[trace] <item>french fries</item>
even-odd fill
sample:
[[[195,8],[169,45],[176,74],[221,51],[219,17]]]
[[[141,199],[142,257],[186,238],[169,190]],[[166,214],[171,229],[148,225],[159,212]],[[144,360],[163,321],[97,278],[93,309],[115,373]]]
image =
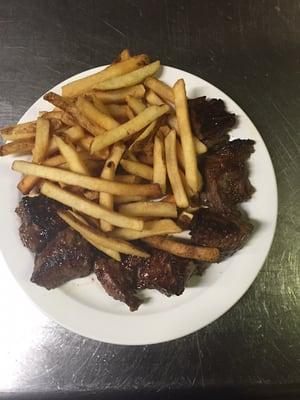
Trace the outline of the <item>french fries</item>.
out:
[[[166,251],[179,257],[188,258],[208,262],[218,262],[220,255],[219,250],[216,248],[205,247],[195,246],[190,245],[170,239],[158,235],[152,237],[141,239],[146,243],[151,246],[158,249]]]
[[[124,170],[131,174],[136,175],[150,181],[152,181],[153,177],[153,168],[147,165],[143,164],[139,162],[128,160],[121,160],[120,164]]]
[[[131,229],[125,228],[116,228],[111,234],[112,236],[120,239],[129,240],[136,240],[157,235],[173,234],[178,233],[182,231],[180,227],[171,219],[160,219],[162,220],[145,221],[143,230],[138,232]]]
[[[164,147],[164,143],[158,135],[157,134],[154,140],[153,162],[153,182],[159,184],[161,188],[163,194],[167,193],[166,192],[166,183],[167,173],[165,161]]]
[[[146,107],[146,105],[139,99],[129,95],[126,97],[126,101],[128,105],[133,111],[135,114],[136,115],[143,111]]]
[[[140,85],[137,85],[126,88],[119,89],[108,91],[95,90],[92,92],[96,98],[98,98],[105,104],[109,103],[118,104],[122,104],[126,103],[126,97],[129,95],[133,96],[137,98],[141,98],[144,96],[145,92],[145,88],[142,84],[138,84]]]
[[[119,126],[119,123],[110,116],[100,111],[90,102],[84,98],[82,97],[78,97],[76,103],[78,110],[82,112],[89,120],[100,126],[106,130],[110,130],[115,128]]]
[[[180,175],[177,161],[176,148],[176,134],[174,130],[172,130],[165,139],[165,148],[166,164],[168,176],[173,192],[177,206],[180,208],[184,208],[188,207],[189,203],[187,196],[182,183]]]
[[[193,139],[196,152],[199,155],[204,153],[207,152],[207,146],[202,142],[195,136],[193,136]],[[175,129],[176,133],[180,136],[179,131],[177,119],[175,114],[170,114],[168,117],[168,123],[171,128]]]
[[[70,83],[62,87],[62,92],[63,96],[75,97],[89,91],[99,82],[113,78],[127,73],[144,66],[149,63],[149,59],[147,55],[142,54],[137,56],[131,57],[127,60],[119,63],[114,64],[101,71],[97,73]]]
[[[126,216],[121,214],[107,209],[103,207],[73,193],[69,192],[50,182],[46,181],[42,183],[40,190],[42,194],[85,214],[98,219],[102,219],[116,226],[123,227],[127,227],[138,230],[142,230],[144,223],[142,219],[131,217]]]
[[[150,89],[160,97],[164,100],[165,100],[169,102],[174,103],[174,95],[173,90],[170,86],[158,79],[153,77],[151,77],[146,79],[144,83],[146,87]]]
[[[189,119],[189,115],[186,94],[184,81],[181,79],[175,83],[173,90],[174,92],[174,97],[176,113],[183,152],[185,169],[185,174],[187,183],[196,194],[200,189],[202,185],[202,181],[198,170],[197,161],[197,157],[196,153]]]
[[[41,163],[43,161],[47,154],[49,143],[50,129],[50,125],[49,120],[40,118],[39,117],[36,124],[36,128],[35,145],[32,154],[32,158],[33,162],[37,163]]]
[[[110,257],[116,260],[117,261],[121,261],[121,257],[119,252],[116,251],[109,248],[107,248],[96,242],[89,237],[84,234],[84,231],[81,231],[81,234],[84,238],[86,240],[96,248]],[[88,226],[90,226],[90,221],[92,217],[85,217],[84,219],[82,215],[69,210],[68,213],[84,224]],[[98,227],[97,219],[96,221],[97,225],[91,225],[94,227]],[[89,221],[86,220],[89,219]]]
[[[36,122],[30,122],[26,123],[18,124],[16,125],[3,128],[0,129],[0,135],[4,141],[11,140],[22,140],[32,139],[35,137],[36,131]]]
[[[136,116],[136,117],[129,121],[112,130],[108,131],[104,133],[100,136],[95,138],[91,148],[92,152],[100,150],[116,142],[124,139],[130,136],[139,131],[158,118],[165,114],[170,109],[166,104],[161,106],[152,106],[146,109]]]
[[[96,136],[103,134],[106,131],[102,127],[89,120],[75,105],[71,104],[64,98],[60,96],[53,92],[48,92],[43,98],[56,106],[60,108],[72,115],[72,116],[77,122],[81,127],[85,129],[93,135]]]
[[[145,97],[145,98],[148,104],[151,105],[161,105],[165,104],[163,100],[154,92],[150,89],[146,92]]]
[[[19,139],[21,140],[16,140],[12,142],[10,142],[0,146],[0,156],[4,156],[12,154],[30,154],[32,151],[34,147],[34,141],[31,139],[23,139],[25,140]]]
[[[114,180],[116,170],[120,161],[125,150],[125,145],[120,143],[116,143],[112,148],[110,156],[107,160],[105,164],[101,174],[101,178],[110,180]],[[99,204],[105,207],[110,210],[113,210],[114,206],[113,195],[109,193],[101,192],[99,196]],[[108,232],[112,230],[112,224],[102,220],[100,222],[100,227],[104,232]]]
[[[115,195],[128,195],[128,194],[146,197],[161,197],[161,191],[159,185],[155,184],[134,184],[118,182],[114,182],[103,179],[86,176],[58,168],[45,166],[19,160],[13,162],[12,169],[15,171],[28,175],[33,175],[56,182],[61,182],[70,185],[78,186],[90,190],[94,190],[100,192],[106,192]]]
[[[109,237],[92,227],[87,225],[74,216],[70,213],[65,211],[58,211],[58,215],[71,227],[87,239],[88,239],[94,243],[104,247],[121,253],[139,256],[140,257],[148,257],[148,254],[134,246],[132,244],[122,240]]]
[[[110,79],[104,80],[94,85],[93,88],[96,89],[105,90],[103,91],[118,89],[135,85],[142,83],[146,78],[155,74],[159,70],[160,66],[160,61],[156,61],[143,67],[123,75],[118,76]]]
[[[56,143],[61,154],[62,154],[66,161],[71,171],[72,171],[76,173],[85,175],[89,175],[89,171],[87,166],[86,165],[79,152],[77,152],[75,148],[70,144],[65,143],[60,137],[56,136],[55,137]]]
[[[18,183],[17,187],[20,192],[25,195],[29,193],[41,180],[38,176],[27,175],[22,178],[22,180]],[[50,158],[49,158],[43,162],[43,165],[55,167],[63,164],[67,161],[65,159],[62,155],[58,155]]]
[[[137,202],[120,205],[118,209],[122,214],[130,216],[149,217],[158,217],[177,218],[177,208],[175,204],[159,202],[150,202],[144,201],[146,202]]]
[[[169,235],[180,233],[187,224],[186,214],[190,211],[189,202],[201,188],[202,180],[197,163],[197,156],[206,152],[207,148],[191,131],[184,81],[179,79],[172,87],[153,76],[160,69],[160,61],[149,62],[149,57],[143,54],[132,57],[126,48],[111,65],[97,73],[63,86],[62,95],[50,92],[43,97],[56,107],[51,111],[39,111],[37,120],[0,129],[0,136],[9,142],[0,147],[0,155],[25,153],[32,154],[32,161],[13,161],[12,169],[24,175],[17,188],[24,194],[29,194],[33,189],[69,207],[70,211],[60,211],[59,215],[70,226],[78,232],[92,245],[116,261],[121,261],[121,253],[145,257],[149,255],[124,240],[143,240],[149,246],[161,249],[182,257],[206,261],[217,261],[219,256],[218,250],[193,246],[165,238]]]
[[[138,152],[142,150],[144,145],[145,145],[153,133],[154,129],[156,125],[156,121],[154,121],[148,125],[144,130],[134,141],[129,147],[129,152]]]
[[[78,141],[78,146],[89,153],[91,153],[91,148],[93,141],[93,137],[89,135],[86,136]],[[109,149],[108,147],[101,150],[102,151],[97,151],[93,153],[92,157],[101,160],[105,160],[108,158],[109,154]]]

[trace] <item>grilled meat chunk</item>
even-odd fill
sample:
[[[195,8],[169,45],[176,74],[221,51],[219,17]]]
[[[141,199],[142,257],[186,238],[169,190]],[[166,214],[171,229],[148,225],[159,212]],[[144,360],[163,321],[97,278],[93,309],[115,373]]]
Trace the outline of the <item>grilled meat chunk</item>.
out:
[[[237,212],[226,216],[206,208],[200,208],[194,215],[191,225],[191,235],[193,243],[200,246],[217,247],[223,256],[227,256],[232,254],[243,246],[248,239],[252,231],[253,226],[249,221],[245,219]]]
[[[227,212],[231,213],[232,208],[238,203],[249,199],[254,191],[254,189],[248,178],[248,170],[246,161],[254,150],[254,141],[237,139],[228,143],[221,147],[205,158],[204,163],[201,169],[204,176],[204,190],[201,194],[200,197],[203,204],[223,213]]]
[[[31,281],[48,289],[53,289],[73,279],[89,275],[92,269],[94,257],[94,253],[89,243],[73,230],[69,228],[66,228],[58,233],[54,239],[48,243],[41,252],[36,255],[34,269],[31,279]]]
[[[94,270],[98,280],[100,281],[107,294],[114,298],[116,300],[118,300],[127,304],[131,311],[137,310],[142,301],[136,296],[135,280],[134,277],[135,271],[125,271],[120,263],[111,259],[103,258],[97,258],[94,265]]]
[[[180,258],[161,250],[153,249],[149,249],[151,256],[148,258],[144,258],[133,256],[127,256],[122,259],[122,267],[127,274],[132,273],[132,271],[136,271],[136,287],[139,289],[155,289],[168,296],[182,294],[184,290],[186,281],[188,280],[194,270],[194,265],[189,260]]]
[[[228,141],[229,137],[227,133],[236,123],[236,118],[234,114],[228,112],[223,101],[219,99],[211,99],[207,100],[205,96],[188,100],[191,125],[193,133],[210,148]]]
[[[42,195],[31,197],[27,196],[23,197],[15,211],[21,219],[21,225],[19,229],[19,233],[24,246],[28,247],[33,252],[41,251],[46,244],[60,231],[66,227],[66,225],[62,219],[57,215],[56,211],[60,208],[64,207],[59,203]]]

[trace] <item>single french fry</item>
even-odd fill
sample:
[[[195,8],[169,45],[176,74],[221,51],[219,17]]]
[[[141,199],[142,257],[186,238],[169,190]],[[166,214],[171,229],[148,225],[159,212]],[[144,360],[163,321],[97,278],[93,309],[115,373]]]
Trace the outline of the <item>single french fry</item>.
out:
[[[36,128],[35,145],[32,154],[32,158],[33,162],[37,163],[41,163],[43,161],[47,154],[49,144],[50,130],[50,125],[49,120],[41,118],[37,118]]]
[[[116,142],[124,139],[130,136],[144,128],[152,122],[156,120],[161,116],[168,112],[169,108],[166,104],[162,106],[152,106],[147,108],[131,120],[127,122],[112,130],[108,131],[104,133],[100,136],[95,138],[91,148],[92,152],[100,150]]]
[[[101,178],[111,180],[113,181],[115,176],[116,170],[122,157],[125,150],[125,145],[120,143],[116,143],[113,147],[110,155],[105,164],[101,174]],[[99,204],[105,207],[110,210],[114,209],[113,195],[109,193],[101,192],[99,196]],[[112,224],[102,220],[100,220],[100,227],[102,231],[107,232],[111,231],[113,228]]]
[[[72,82],[68,84],[63,86],[62,91],[63,96],[67,96],[72,97],[80,95],[92,89],[95,84],[102,81],[119,76],[132,71],[141,67],[149,63],[149,59],[147,55],[141,54],[142,55],[135,56],[123,62],[118,63],[111,65],[105,69],[97,73],[81,79]]]
[[[95,243],[110,249],[121,253],[134,255],[142,257],[148,257],[148,253],[145,252],[132,245],[132,244],[122,240],[109,237],[92,227],[87,225],[70,213],[65,211],[57,211],[58,215],[71,227],[79,233],[86,238],[88,238]]]
[[[156,125],[156,121],[154,121],[148,125],[144,130],[134,141],[129,147],[129,152],[137,152],[141,151],[148,140],[151,140],[151,136],[154,132],[154,129]]]
[[[136,115],[143,111],[146,107],[146,106],[142,101],[142,100],[129,95],[127,96],[126,97],[126,101],[129,107],[132,109],[135,114]]]
[[[6,127],[0,129],[0,135],[4,141],[11,140],[19,140],[24,139],[22,140],[32,139],[35,137],[36,131],[36,121],[31,121],[33,122],[24,123]]]
[[[110,130],[115,128],[119,126],[120,124],[114,119],[105,113],[104,113],[100,111],[90,102],[83,97],[79,96],[77,99],[76,104],[77,107],[89,120],[105,129],[106,130]]]
[[[179,257],[188,258],[208,262],[217,262],[220,256],[219,251],[217,248],[194,246],[190,245],[160,236],[152,236],[154,237],[142,239],[142,241],[155,248],[166,251]]]
[[[125,196],[114,196],[114,202],[116,205],[129,203],[132,202],[142,201],[145,200],[145,197],[139,196],[127,196],[123,195]]]
[[[131,174],[139,176],[147,180],[148,180],[152,181],[153,177],[153,168],[147,165],[143,164],[139,162],[128,160],[121,160],[120,164],[124,170]]]
[[[36,122],[36,131],[35,138],[34,147],[32,151],[32,161],[36,163],[41,163],[45,158],[47,154],[49,144],[50,134],[50,123],[47,119],[39,118],[38,118]]]
[[[165,151],[167,172],[172,189],[173,193],[175,197],[176,203],[179,208],[184,208],[188,207],[189,203],[188,199],[183,186],[180,175],[177,161],[176,148],[176,134],[174,130],[172,130],[165,139]]]
[[[85,189],[110,193],[114,195],[128,195],[128,194],[140,196],[157,198],[161,196],[161,191],[159,185],[155,184],[134,184],[118,182],[114,182],[98,178],[81,175],[76,173],[58,168],[35,164],[25,161],[17,160],[12,163],[12,170],[28,175],[34,175],[46,179],[67,184],[81,187]]]
[[[145,95],[145,99],[149,105],[161,105],[165,104],[163,100],[154,92],[151,89],[147,90],[147,91]]]
[[[59,186],[50,182],[46,181],[42,183],[40,190],[42,194],[70,207],[78,211],[95,218],[102,219],[113,224],[113,225],[121,227],[129,227],[132,229],[143,230],[143,220],[138,218],[125,216],[121,214],[107,209],[95,203],[75,194],[60,188]]]
[[[89,120],[76,106],[63,97],[53,92],[50,92],[44,95],[44,99],[65,111],[69,113],[77,122],[80,126],[90,132],[93,136],[97,136],[102,134],[106,131],[102,127]]]
[[[153,182],[159,184],[161,188],[163,194],[167,193],[166,192],[166,183],[167,173],[165,159],[164,144],[163,142],[157,134],[155,137],[154,143],[153,160]]]
[[[95,97],[100,99],[105,104],[109,103],[120,104],[125,104],[126,102],[126,96],[131,95],[137,98],[141,98],[144,96],[145,92],[145,87],[141,84],[130,87],[108,91],[95,90],[94,89],[92,93],[93,93]]]
[[[90,136],[85,136],[84,138],[79,140],[77,144],[83,149],[89,153],[91,153],[91,148],[93,141],[94,138],[93,137],[89,135]],[[109,154],[109,148],[107,147],[99,151],[94,152],[92,156],[100,160],[105,160],[108,158]]]
[[[129,240],[136,240],[157,235],[162,235],[180,233],[182,230],[175,222],[170,219],[160,219],[162,220],[145,221],[143,230],[138,232],[131,229],[123,228],[117,228],[112,232],[112,236],[120,239]]]
[[[160,202],[156,201],[154,202],[146,201],[141,202],[137,202],[120,205],[118,209],[122,214],[130,216],[149,217],[160,217],[177,218],[177,209],[175,204]]]
[[[156,61],[143,67],[123,75],[118,76],[110,79],[104,80],[94,85],[92,88],[106,91],[109,90],[113,90],[128,87],[142,83],[145,79],[155,74],[159,70],[160,66],[160,61]]]
[[[164,100],[174,103],[174,95],[173,90],[170,86],[158,79],[153,77],[150,77],[146,79],[144,83],[146,87],[150,89],[154,92],[160,97]]]
[[[194,144],[193,137],[190,124],[185,85],[184,80],[180,78],[175,84],[173,89],[174,93],[175,105],[176,113],[183,152],[185,168],[185,174],[187,183],[195,193],[201,189],[202,185],[202,179],[199,179],[201,176],[198,171],[197,161],[197,157]]]
[[[12,154],[31,154],[32,151],[34,147],[34,141],[31,139],[19,139],[21,140],[16,140],[12,142],[7,143],[3,145],[0,145],[0,156],[4,156]]]
[[[71,171],[81,174],[85,175],[89,175],[89,171],[84,161],[80,155],[80,153],[76,151],[76,149],[70,144],[65,143],[60,137],[56,136],[55,137],[55,138],[58,148],[60,152],[64,157]]]

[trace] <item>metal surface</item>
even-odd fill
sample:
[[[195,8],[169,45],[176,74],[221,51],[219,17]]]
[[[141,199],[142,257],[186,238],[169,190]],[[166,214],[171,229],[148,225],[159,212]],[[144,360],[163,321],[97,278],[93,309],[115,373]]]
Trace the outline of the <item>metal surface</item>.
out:
[[[223,317],[204,329],[183,339],[159,345],[140,347],[122,347],[87,340],[63,329],[43,316],[29,301],[16,285],[0,260],[0,302],[1,318],[0,341],[0,397],[34,398],[65,396],[74,398],[82,396],[95,397],[100,393],[105,398],[125,398],[125,394],[149,393],[150,397],[170,398],[200,394],[210,396],[230,392],[231,398],[237,396],[289,398],[300,398],[299,353],[299,310],[296,297],[299,291],[300,195],[299,179],[300,167],[300,120],[299,81],[300,2],[291,0],[281,1],[156,1],[14,1],[0,0],[0,125],[12,124],[49,87],[80,71],[110,62],[120,49],[128,46],[135,52],[143,51],[169,65],[173,65],[200,76],[224,90],[248,113],[263,136],[272,157],[279,185],[279,214],[277,231],[270,255],[256,281],[241,301]]]

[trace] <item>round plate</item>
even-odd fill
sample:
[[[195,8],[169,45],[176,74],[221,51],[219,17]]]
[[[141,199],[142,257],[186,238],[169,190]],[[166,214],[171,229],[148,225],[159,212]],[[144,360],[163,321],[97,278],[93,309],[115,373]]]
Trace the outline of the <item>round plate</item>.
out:
[[[94,275],[72,281],[59,288],[49,291],[30,282],[34,259],[29,250],[22,245],[18,232],[20,222],[14,211],[21,197],[16,188],[20,175],[11,171],[10,167],[14,157],[6,157],[1,160],[0,178],[2,185],[0,216],[1,224],[0,243],[3,254],[9,269],[19,284],[38,307],[51,318],[70,330],[87,337],[106,342],[127,345],[144,345],[172,340],[191,333],[202,328],[218,318],[232,307],[247,290],[254,280],[262,266],[270,248],[275,229],[277,212],[277,187],[273,168],[266,146],[254,125],[240,107],[224,93],[209,83],[198,77],[178,69],[164,66],[161,79],[172,85],[179,77],[185,80],[189,97],[206,96],[212,98],[220,98],[224,100],[228,109],[238,115],[239,125],[231,131],[231,138],[249,138],[256,141],[255,152],[251,157],[249,164],[251,181],[256,190],[251,200],[242,205],[255,224],[255,230],[245,247],[227,260],[209,267],[202,277],[195,276],[190,280],[184,293],[180,296],[167,297],[153,290],[144,290],[145,301],[136,312],[130,312],[125,304],[114,300],[106,294]],[[19,122],[25,122],[36,119],[39,111],[52,109],[51,105],[41,98],[32,105]],[[50,89],[59,93],[62,85],[73,80],[87,76],[105,67],[101,67],[82,72]]]

